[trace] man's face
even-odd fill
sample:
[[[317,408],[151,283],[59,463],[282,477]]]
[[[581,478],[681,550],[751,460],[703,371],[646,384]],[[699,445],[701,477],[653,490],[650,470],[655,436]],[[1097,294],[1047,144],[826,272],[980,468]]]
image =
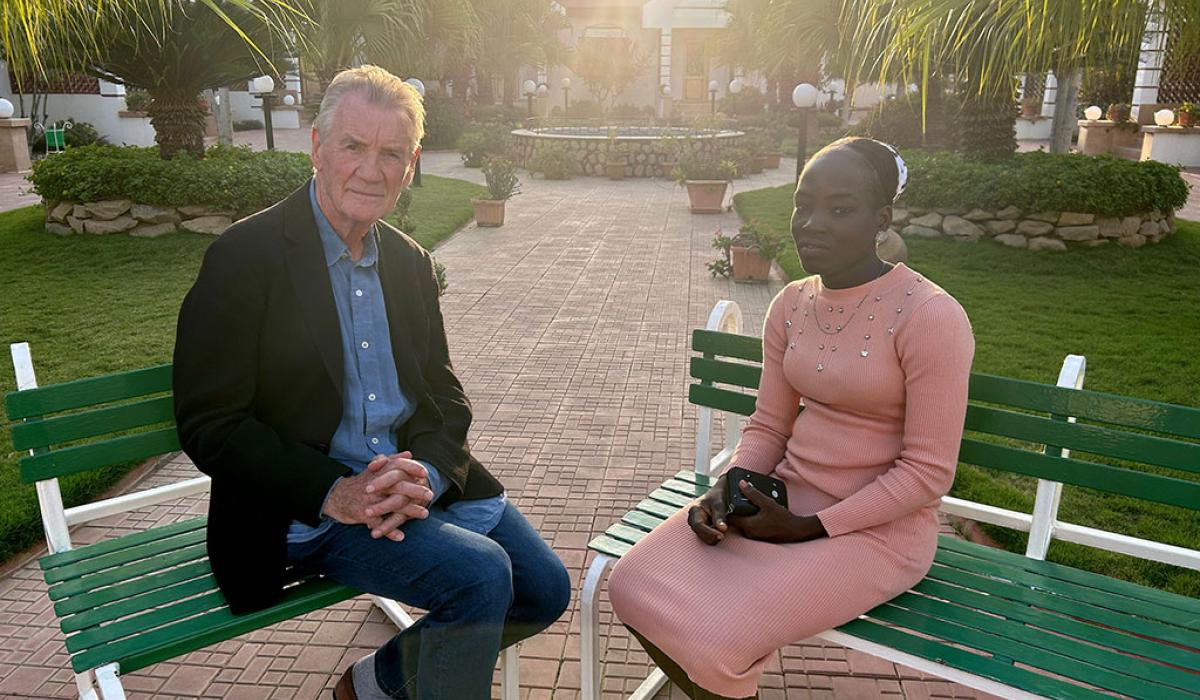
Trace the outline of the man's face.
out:
[[[337,232],[344,235],[363,230],[392,211],[402,189],[408,186],[419,149],[412,139],[412,126],[403,112],[370,103],[361,95],[352,93],[343,97],[323,138],[313,129],[311,159],[316,172],[317,199],[323,211]]]

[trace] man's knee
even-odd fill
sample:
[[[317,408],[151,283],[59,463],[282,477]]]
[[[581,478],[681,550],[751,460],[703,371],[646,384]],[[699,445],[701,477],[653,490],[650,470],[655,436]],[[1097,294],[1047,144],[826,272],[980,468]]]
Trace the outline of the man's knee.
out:
[[[531,622],[540,622],[547,626],[559,619],[569,606],[572,588],[570,577],[564,565],[555,557],[553,565],[544,567],[528,588],[534,589],[520,592],[533,603],[531,613],[534,618]]]
[[[486,539],[461,557],[457,565],[459,570],[457,574],[458,584],[452,591],[447,590],[447,604],[464,606],[493,612],[502,616],[506,614],[513,601],[512,565],[508,554],[498,544]]]

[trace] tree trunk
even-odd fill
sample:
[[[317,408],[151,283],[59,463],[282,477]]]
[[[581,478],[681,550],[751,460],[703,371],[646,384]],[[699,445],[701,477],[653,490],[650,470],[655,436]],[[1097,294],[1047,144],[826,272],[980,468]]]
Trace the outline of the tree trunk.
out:
[[[1015,98],[1011,92],[986,90],[981,93],[978,84],[967,82],[961,88],[961,107],[954,131],[955,151],[989,160],[1010,157],[1016,151],[1015,124],[1017,114]]]
[[[155,139],[159,146],[161,159],[170,159],[180,152],[186,152],[197,158],[202,158],[204,153],[205,109],[198,95],[187,93],[158,91],[150,90],[152,99],[147,110],[156,133]]]
[[[1073,69],[1054,72],[1058,80],[1049,152],[1058,154],[1069,153],[1075,126],[1077,122],[1076,114],[1078,101],[1078,94],[1082,76],[1080,70]]]
[[[223,87],[210,91],[210,101],[214,108],[214,114],[218,135],[218,144],[233,145],[232,113],[228,87]]]

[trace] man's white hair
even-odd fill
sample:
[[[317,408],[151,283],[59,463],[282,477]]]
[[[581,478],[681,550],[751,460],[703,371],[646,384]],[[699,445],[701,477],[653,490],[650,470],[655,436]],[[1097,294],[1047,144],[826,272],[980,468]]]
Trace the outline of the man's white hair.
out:
[[[372,104],[387,108],[393,108],[404,112],[412,126],[413,149],[419,144],[424,134],[425,110],[421,96],[414,87],[383,68],[371,65],[366,65],[342,71],[337,74],[326,89],[313,125],[322,141],[326,138],[341,100],[349,94],[359,94]]]

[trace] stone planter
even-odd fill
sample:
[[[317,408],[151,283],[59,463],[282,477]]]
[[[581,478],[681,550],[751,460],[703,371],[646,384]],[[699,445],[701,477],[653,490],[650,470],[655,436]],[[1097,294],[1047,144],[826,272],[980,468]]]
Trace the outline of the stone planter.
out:
[[[749,159],[747,164],[748,166],[749,174],[761,174],[765,166],[765,156],[756,156]]]
[[[503,225],[505,216],[505,206],[506,200],[497,200],[475,199],[473,197],[472,202],[474,209],[476,222],[479,227],[499,227]]]
[[[755,249],[738,246],[730,247],[733,270],[733,277],[735,282],[765,282],[769,275],[771,267],[771,261],[761,257]]]
[[[605,173],[610,180],[623,180],[625,176],[625,172],[627,164],[625,161],[614,161],[605,163]]]
[[[219,236],[236,220],[250,213],[213,209],[205,205],[185,205],[177,207],[151,205],[134,202],[128,199],[112,199],[86,202],[63,201],[59,202],[44,201],[46,211],[45,230],[59,235],[86,234],[104,235],[119,234],[150,238],[181,231]]]
[[[722,205],[728,182],[724,180],[687,180],[686,185],[688,193],[691,213],[706,214],[719,214],[723,212]]]
[[[763,160],[763,167],[766,169],[777,169],[780,167],[781,157],[781,153],[770,153],[762,156]]]

